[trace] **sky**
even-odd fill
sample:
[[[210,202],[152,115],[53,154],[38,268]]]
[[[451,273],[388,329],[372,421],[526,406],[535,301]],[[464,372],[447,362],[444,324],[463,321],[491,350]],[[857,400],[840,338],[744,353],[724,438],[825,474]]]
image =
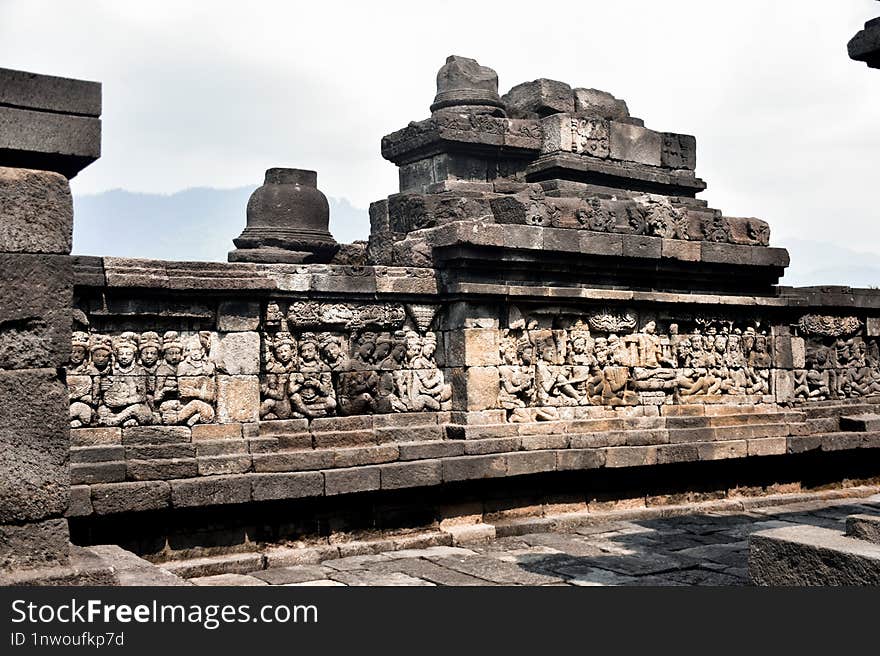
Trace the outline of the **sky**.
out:
[[[880,72],[848,59],[845,45],[865,21],[880,14],[880,4],[871,0],[739,0],[734,3],[699,0],[647,0],[527,2],[274,2],[81,0],[77,2],[0,0],[0,66],[103,82],[103,156],[71,181],[75,196],[88,196],[114,189],[168,195],[194,187],[233,189],[260,183],[266,167],[288,166],[318,170],[319,188],[359,209],[397,190],[397,171],[378,153],[381,136],[429,115],[437,70],[449,54],[469,56],[498,71],[501,93],[518,83],[542,77],[609,91],[627,101],[632,114],[644,119],[647,127],[697,136],[697,174],[709,183],[701,197],[730,216],[758,216],[770,222],[774,244],[789,238],[808,239],[880,255],[880,205],[875,196],[880,139]]]

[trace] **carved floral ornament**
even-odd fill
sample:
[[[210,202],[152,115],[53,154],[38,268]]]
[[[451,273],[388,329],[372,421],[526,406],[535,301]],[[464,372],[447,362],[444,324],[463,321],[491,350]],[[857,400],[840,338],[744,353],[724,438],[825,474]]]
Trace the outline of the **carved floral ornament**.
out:
[[[838,337],[848,335],[853,335],[859,331],[862,325],[861,320],[854,316],[842,317],[827,315],[809,314],[801,317],[797,325],[800,331],[807,335],[814,335],[828,337]]]

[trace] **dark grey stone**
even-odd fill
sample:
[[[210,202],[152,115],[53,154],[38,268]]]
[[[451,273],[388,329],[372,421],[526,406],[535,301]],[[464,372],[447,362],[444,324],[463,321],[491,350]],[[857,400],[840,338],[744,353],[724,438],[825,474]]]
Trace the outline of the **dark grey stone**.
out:
[[[870,542],[875,544],[880,545],[880,516],[876,515],[857,514],[846,517],[846,535],[853,538]]]
[[[289,499],[316,496],[321,496],[324,491],[324,478],[320,472],[302,472],[300,473],[288,473],[256,474],[251,476],[252,496],[254,501],[277,499]]]
[[[330,470],[324,472],[325,484],[325,492],[327,496],[343,494],[376,490],[380,489],[381,469],[377,466]]]
[[[70,254],[72,241],[73,213],[72,200],[68,180],[59,173],[16,168],[0,167],[0,252],[44,253],[53,254]]]
[[[169,483],[162,481],[138,481],[91,485],[91,504],[96,515],[106,515],[127,512],[136,512],[166,508],[170,505],[171,491]]]
[[[31,568],[51,566],[67,563],[70,551],[69,533],[67,519],[52,519],[20,525],[0,525],[0,570],[16,568]]]
[[[194,479],[185,479],[170,481],[172,506],[177,508],[246,503],[251,500],[251,475],[230,475],[228,476],[207,476]]]
[[[329,205],[325,196],[317,188],[317,174],[313,171],[297,169],[273,168],[267,170],[264,184],[251,195],[247,208],[247,226],[240,236],[233,240],[238,249],[229,253],[229,262],[247,262],[268,263],[329,262],[339,247],[329,231]]]
[[[804,525],[773,529],[752,534],[748,562],[750,581],[756,585],[787,586],[880,585],[880,545],[847,537],[840,532],[832,529]]]
[[[20,369],[64,366],[70,356],[71,316],[73,274],[71,257],[63,255],[36,255],[16,253],[0,253],[0,277],[3,281],[3,293],[0,297],[0,369]]]
[[[0,106],[0,165],[59,172],[69,178],[73,177],[86,166],[98,159],[101,154],[101,122],[98,118],[57,113],[51,113]]]
[[[430,108],[433,113],[440,110],[467,111],[475,113],[489,113],[504,116],[503,107],[498,92],[498,75],[493,69],[480,65],[476,60],[451,54],[437,74],[437,94]]]
[[[68,413],[68,393],[55,368],[23,371],[0,371],[0,491],[0,522],[18,522],[38,520],[63,514],[68,504],[68,490],[70,483],[68,468],[69,430]]]
[[[101,115],[102,107],[102,91],[100,82],[88,81],[38,74],[23,71],[0,68],[0,105],[58,113],[97,117]]]
[[[542,118],[557,113],[572,113],[575,107],[574,94],[570,86],[563,82],[542,78],[531,82],[522,83],[513,87],[502,99],[510,117],[531,119]]]

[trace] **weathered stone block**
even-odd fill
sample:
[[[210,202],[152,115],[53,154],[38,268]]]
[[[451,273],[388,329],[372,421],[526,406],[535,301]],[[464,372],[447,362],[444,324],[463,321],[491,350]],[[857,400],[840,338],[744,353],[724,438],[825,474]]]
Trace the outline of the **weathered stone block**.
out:
[[[661,165],[668,168],[679,169],[694,170],[696,166],[696,138],[690,135],[671,133],[662,133]]]
[[[220,371],[232,375],[258,375],[260,371],[260,338],[257,332],[234,332],[222,336],[218,341],[216,351],[212,355]]]
[[[193,458],[196,454],[195,446],[191,443],[187,442],[185,443],[150,445],[139,445],[123,447],[103,447],[108,450],[108,455],[113,454],[117,448],[121,453],[119,458],[104,458],[109,459],[148,460],[182,458]],[[72,450],[72,460],[74,461]]]
[[[381,489],[395,489],[439,485],[442,481],[442,469],[440,460],[389,464],[381,467]]]
[[[171,488],[168,482],[162,481],[142,481],[138,482],[125,482],[91,485],[91,504],[94,509],[95,514],[102,515],[163,509],[169,507],[171,496]]]
[[[194,477],[198,475],[198,466],[195,458],[188,458],[184,459],[144,460],[130,460],[126,462],[126,479],[135,481],[156,480],[165,480]]]
[[[574,110],[574,95],[570,86],[562,82],[546,79],[540,79],[530,82],[522,83],[514,87],[506,94],[502,98],[510,118],[539,118],[548,116],[552,114],[566,112],[571,114]]]
[[[333,454],[332,466],[339,468],[357,467],[358,466],[390,462],[397,460],[399,453],[397,445],[378,445],[355,448],[334,449]]]
[[[71,447],[70,452],[70,460],[71,464],[122,460],[126,457],[124,447],[118,446],[99,446],[77,447]]]
[[[324,478],[320,472],[257,474],[251,476],[253,501],[298,498],[320,496],[324,493]]]
[[[418,443],[410,444],[401,444],[399,447],[399,457],[401,461],[443,458],[464,455],[465,445],[464,441],[439,441],[423,444]]]
[[[875,544],[880,545],[880,516],[861,514],[849,515],[846,520],[846,528],[845,532],[847,536],[855,539],[862,540]]]
[[[0,151],[3,163],[9,166],[56,171],[71,178],[85,166],[101,156],[101,122],[99,118],[28,110],[9,107],[0,107]]]
[[[610,125],[610,157],[614,159],[639,163],[654,166],[661,166],[662,139],[660,134],[639,126],[612,121]]]
[[[784,403],[792,401],[794,397],[795,384],[794,379],[794,373],[788,370],[774,369],[772,372],[772,387],[775,398],[778,403]]]
[[[240,474],[250,471],[252,466],[252,456],[249,454],[219,454],[221,455],[201,456],[197,458],[198,472],[198,476],[204,476],[228,474]]]
[[[469,456],[442,460],[444,482],[502,477],[507,474],[507,460],[505,455],[487,455],[483,456]]]
[[[122,443],[127,446],[132,445],[146,445],[169,444],[190,442],[192,433],[190,428],[185,426],[134,426],[122,428]]]
[[[603,233],[587,231],[582,231],[577,233],[579,241],[579,250],[586,254],[614,256],[618,256],[623,254],[623,235],[617,234]]]
[[[541,123],[543,135],[541,153],[555,153],[560,152],[584,154],[599,158],[607,158],[609,154],[609,122],[601,118],[581,118],[572,116],[568,114],[554,114],[543,119]]]
[[[122,429],[117,427],[98,427],[94,428],[79,428],[70,430],[70,442],[72,447],[110,445],[117,445],[122,444]]]
[[[747,440],[729,440],[720,442],[698,444],[697,449],[700,460],[714,460],[745,457],[748,453]]]
[[[70,356],[70,343],[73,273],[71,257],[63,255],[35,255],[15,253],[0,253],[0,280],[3,280],[4,292],[0,297],[0,369],[23,369],[63,366]]]
[[[636,235],[621,235],[622,247],[622,255],[626,257],[632,257],[650,259],[659,259],[661,256],[661,238],[655,237]]]
[[[258,472],[285,472],[322,469],[333,466],[333,450],[305,451],[291,451],[278,453],[254,454],[253,459],[254,470]]]
[[[580,115],[596,116],[611,120],[627,122],[630,117],[626,101],[617,98],[607,92],[595,89],[581,88],[575,88],[573,92],[575,104],[574,111]]]
[[[211,476],[171,481],[171,498],[173,507],[195,507],[217,505],[245,503],[251,500],[251,488],[250,479],[252,475],[232,475],[228,476]]]
[[[0,523],[31,521],[63,514],[67,506],[69,481],[68,467],[68,391],[53,368],[21,371],[0,371],[0,472]]]
[[[802,525],[772,529],[751,534],[748,560],[749,576],[753,584],[780,586],[880,585],[880,545],[847,537],[837,531],[815,526]]]
[[[69,504],[66,513],[66,517],[79,517],[91,515],[93,511],[91,500],[91,486],[85,485],[77,485],[70,488],[70,495]]]
[[[126,472],[126,465],[124,461],[111,461],[109,462],[72,464],[70,467],[70,483],[74,485],[114,482],[120,482],[125,480]]]
[[[629,467],[649,465],[657,463],[657,447],[651,446],[633,446],[631,447],[614,447],[606,449],[606,467]]]
[[[221,301],[218,308],[217,319],[217,327],[220,332],[237,332],[254,331],[258,329],[260,324],[260,303],[255,301],[239,301]]]
[[[0,525],[0,570],[16,568],[29,568],[51,566],[67,563],[70,547],[67,519],[52,519],[22,525]]]
[[[231,424],[197,424],[192,427],[192,441],[207,440],[236,440],[242,438],[242,424],[233,423]]]
[[[498,330],[493,328],[465,328],[449,332],[445,365],[454,367],[469,366],[487,366],[501,364],[498,339]]]
[[[556,451],[526,451],[524,452],[510,453],[507,457],[507,475],[512,476],[523,475],[547,472],[556,470]]]
[[[65,177],[57,173],[46,171],[0,167],[0,252],[70,254],[72,242],[73,211],[69,183]]]
[[[217,375],[217,421],[222,424],[248,422],[257,422],[260,402],[260,388],[258,375],[243,375],[239,376]]]
[[[494,437],[485,439],[467,439],[465,446],[465,454],[470,455],[483,455],[493,453],[502,453],[519,450],[521,443],[519,437]]]
[[[0,68],[0,105],[4,105],[42,111],[90,116],[100,116],[102,107],[101,83],[39,74],[23,71]]]
[[[701,250],[700,243],[695,241],[689,241],[678,239],[672,239],[662,238],[661,243],[661,257],[666,258],[695,262],[700,261],[701,255]]]
[[[568,449],[557,451],[557,471],[570,470],[590,469],[599,468],[605,466],[606,458],[606,453],[605,449]]]
[[[747,448],[748,456],[757,456],[780,455],[785,454],[787,450],[787,437],[768,437],[770,438],[749,439]]]
[[[325,492],[327,496],[376,490],[380,489],[381,469],[377,466],[361,467],[347,469],[329,470],[324,472]]]
[[[489,409],[496,407],[500,385],[497,367],[471,367],[467,368],[455,368],[450,370],[453,395],[452,402],[453,409],[459,410],[474,411]]]

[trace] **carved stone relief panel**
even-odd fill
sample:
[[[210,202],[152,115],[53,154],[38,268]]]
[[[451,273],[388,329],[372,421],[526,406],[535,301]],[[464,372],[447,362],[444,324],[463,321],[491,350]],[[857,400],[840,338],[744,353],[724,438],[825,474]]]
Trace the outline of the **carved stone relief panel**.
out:
[[[214,358],[217,335],[211,332],[183,333],[168,330],[160,336],[158,332],[122,332],[116,336],[78,331],[73,333],[70,359],[66,370],[70,399],[70,418],[72,427],[194,424],[213,422],[216,412],[216,367]]]
[[[880,346],[876,337],[868,337],[861,321],[858,317],[809,314],[801,317],[795,328],[804,340],[804,368],[795,370],[795,397],[803,401],[854,398],[880,394]]]
[[[438,334],[429,330],[438,307],[427,304],[337,304],[308,301],[287,304],[269,302],[264,319],[260,416],[262,420],[384,413],[437,411],[450,409],[452,392],[436,362],[435,355],[438,345]]]
[[[510,421],[552,420],[558,418],[560,407],[594,405],[611,406],[678,403],[689,397],[727,395],[764,395],[770,393],[771,344],[769,334],[755,322],[747,320],[688,317],[679,321],[659,320],[627,311],[598,309],[588,313],[567,315],[554,308],[545,313],[523,314],[513,327],[501,330],[500,353],[503,364],[499,368],[499,406],[507,410]]]

